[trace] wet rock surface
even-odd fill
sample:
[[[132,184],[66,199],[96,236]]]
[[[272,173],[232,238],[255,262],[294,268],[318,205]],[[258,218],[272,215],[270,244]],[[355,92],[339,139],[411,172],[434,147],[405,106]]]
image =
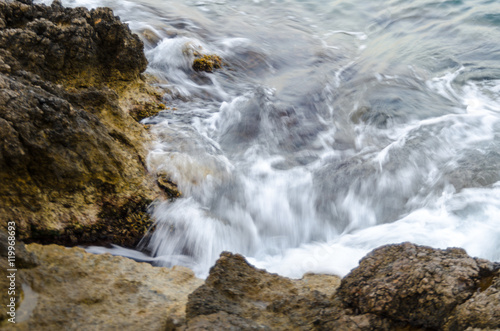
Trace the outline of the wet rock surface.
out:
[[[492,276],[484,277],[479,290],[468,300],[462,304],[456,307],[444,326],[443,330],[466,330],[470,328],[489,329],[500,329],[500,274],[498,270]]]
[[[150,136],[145,128],[129,115],[129,111],[145,105],[158,104],[162,93],[148,86],[140,75],[147,65],[141,41],[107,7],[90,10],[83,8],[63,8],[58,1],[50,6],[1,1],[0,6],[0,182],[0,226],[4,227],[9,220],[15,220],[19,239],[48,243],[71,245],[90,243],[106,244],[111,242],[127,246],[135,246],[152,222],[147,215],[148,205],[161,194],[152,177],[148,175],[144,163]]]

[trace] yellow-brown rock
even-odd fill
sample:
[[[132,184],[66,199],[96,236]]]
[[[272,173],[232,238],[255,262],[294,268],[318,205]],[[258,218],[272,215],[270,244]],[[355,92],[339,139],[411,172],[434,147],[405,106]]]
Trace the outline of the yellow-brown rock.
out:
[[[69,245],[112,242],[132,246],[144,235],[152,221],[147,218],[147,207],[161,193],[153,177],[148,175],[144,162],[151,137],[146,129],[130,115],[135,106],[154,105],[160,109],[162,91],[150,86],[141,75],[147,64],[143,51],[143,43],[108,9],[63,8],[58,1],[50,6],[25,3],[15,2],[0,2],[0,183],[0,229],[10,220],[16,221],[18,239]]]
[[[191,270],[183,267],[165,268],[152,266],[146,263],[138,263],[129,259],[108,254],[98,255],[87,253],[82,248],[67,248],[55,245],[44,246],[36,244],[26,245],[28,252],[33,254],[39,263],[37,267],[19,270],[18,274],[22,283],[29,286],[30,294],[24,296],[24,300],[32,300],[26,311],[19,309],[16,324],[5,322],[0,326],[2,330],[153,330],[165,330],[167,326],[183,324],[185,306],[188,294],[201,284],[202,280],[196,278]]]

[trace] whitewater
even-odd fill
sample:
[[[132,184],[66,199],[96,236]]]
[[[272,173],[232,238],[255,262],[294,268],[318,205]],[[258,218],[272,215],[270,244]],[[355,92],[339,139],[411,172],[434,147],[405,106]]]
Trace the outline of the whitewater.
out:
[[[462,247],[471,255],[500,262],[500,42],[500,3],[491,0],[345,1],[253,0],[176,1],[65,0],[63,6],[109,7],[143,40],[149,64],[147,74],[154,75],[167,92],[164,97],[168,109],[142,122],[150,125],[156,140],[147,157],[149,171],[169,173],[184,195],[175,201],[155,202],[150,210],[156,221],[154,231],[135,251],[117,247],[110,249],[94,247],[88,251],[118,254],[164,266],[183,265],[192,268],[199,277],[204,277],[223,250],[243,254],[254,266],[297,279],[307,272],[345,275],[372,249],[385,244],[408,241],[437,248]],[[195,53],[220,55],[226,65],[213,73],[196,73],[191,67]]]

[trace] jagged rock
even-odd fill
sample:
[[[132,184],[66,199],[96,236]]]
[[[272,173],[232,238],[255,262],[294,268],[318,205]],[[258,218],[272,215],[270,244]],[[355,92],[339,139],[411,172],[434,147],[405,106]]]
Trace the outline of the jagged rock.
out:
[[[191,270],[183,267],[175,267],[171,269],[160,267],[154,267],[146,263],[138,263],[129,259],[108,254],[100,255],[89,254],[80,248],[66,248],[54,245],[45,246],[31,244],[26,246],[28,252],[34,254],[40,265],[34,268],[19,270],[18,275],[23,283],[29,286],[34,292],[31,297],[24,300],[34,300],[30,314],[17,321],[15,325],[5,322],[0,326],[2,330],[128,330],[165,330],[168,325],[176,327],[184,322],[184,311],[188,294],[201,284],[202,280],[196,278]],[[22,315],[27,312],[18,309],[18,314]]]
[[[0,43],[4,52],[4,59],[11,68],[12,72],[19,70],[27,70],[41,76],[42,78],[56,82],[62,82],[66,85],[83,86],[94,86],[99,83],[117,80],[133,80],[138,78],[140,73],[144,71],[147,65],[147,61],[143,52],[143,45],[139,38],[131,32],[127,26],[120,22],[109,8],[99,8],[91,10],[84,8],[63,8],[59,2],[54,2],[52,6],[23,4],[19,2],[6,3],[0,2],[0,18],[2,29],[0,33]]]
[[[182,267],[158,268],[121,257],[88,254],[81,249],[56,246],[26,245],[26,251],[34,263],[19,270],[19,281],[34,292],[24,294],[24,299],[35,302],[28,311],[20,305],[18,312],[22,318],[14,327],[4,321],[0,328],[26,330],[81,329],[143,329],[147,320],[147,328],[153,330],[357,330],[415,330],[494,330],[499,328],[500,281],[498,264],[469,257],[460,249],[439,250],[405,243],[385,246],[373,251],[342,282],[335,276],[306,274],[302,279],[294,280],[254,268],[240,255],[223,252],[205,282],[195,278],[190,270]],[[448,293],[453,293],[459,303],[450,309],[452,299]],[[468,288],[470,279],[474,279],[472,292]]]
[[[158,185],[167,195],[170,199],[174,199],[179,197],[183,194],[182,193],[178,188],[176,183],[174,183],[169,175],[164,173],[158,173],[157,176],[157,181]]]
[[[500,330],[500,275],[497,271],[496,275],[484,278],[485,282],[480,287],[479,292],[477,292],[468,300],[464,303],[458,306],[449,318],[443,330],[452,331],[458,331],[471,329]]]
[[[241,255],[224,252],[211,270],[205,284],[191,294],[186,308],[187,326],[188,330],[204,329],[209,330],[229,329],[240,330],[260,329],[265,330],[278,330],[311,329],[339,318],[341,312],[338,302],[330,299],[339,283],[339,278],[334,276],[315,276],[309,275],[301,280],[292,280],[254,268]]]
[[[462,304],[471,298],[480,288],[481,280],[491,276],[498,266],[483,260],[475,259],[467,255],[463,249],[451,248],[444,250],[404,243],[404,244],[384,246],[373,251],[360,261],[360,265],[344,278],[338,292],[347,307],[363,314],[369,313],[390,318],[395,321],[406,322],[413,326],[435,329],[442,328],[447,318],[457,306]]]
[[[148,176],[144,162],[147,151],[145,147],[151,138],[147,131],[129,115],[129,111],[138,104],[158,103],[162,94],[147,85],[139,74],[147,67],[142,42],[108,9],[63,8],[58,1],[49,6],[28,3],[16,2],[0,2],[0,182],[0,227],[4,227],[9,219],[17,222],[17,234],[20,239],[69,245],[113,242],[133,247],[153,222],[147,216],[147,208],[161,192],[155,184],[154,178]],[[131,102],[131,95],[137,98]]]
[[[384,246],[369,253],[352,272],[343,279],[339,288],[334,276],[318,275],[306,275],[300,280],[292,280],[259,270],[248,264],[242,256],[223,252],[204,284],[190,295],[186,310],[187,330],[256,330],[430,330],[494,329],[499,327],[499,265],[485,260],[471,258],[461,249],[454,248],[442,250],[405,243]]]

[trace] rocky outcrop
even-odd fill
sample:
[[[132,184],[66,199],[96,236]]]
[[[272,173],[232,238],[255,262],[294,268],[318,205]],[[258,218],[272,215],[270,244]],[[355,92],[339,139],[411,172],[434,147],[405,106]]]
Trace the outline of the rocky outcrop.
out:
[[[314,290],[309,289],[304,282],[296,282],[286,278],[257,269],[248,264],[242,256],[228,253],[223,253],[211,271],[204,285],[199,288],[189,296],[189,300],[186,310],[186,315],[189,321],[188,330],[196,330],[213,325],[208,329],[253,329],[251,328],[274,330],[278,329],[289,330],[300,326],[307,328],[319,312],[326,309],[334,310],[338,309],[336,305],[328,300],[328,297],[339,283],[339,278],[332,276],[323,276],[323,288],[330,290],[328,294],[320,292],[322,286],[316,286]]]
[[[140,74],[147,66],[142,43],[109,9],[63,8],[58,1],[49,6],[26,3],[0,1],[0,183],[0,229],[10,220],[16,220],[18,238],[25,240],[69,245],[91,243],[115,243],[128,246],[134,246],[153,222],[147,215],[147,208],[160,192],[153,178],[148,177],[144,162],[149,135],[146,129],[129,115],[129,111],[160,106],[161,93],[148,85]]]
[[[147,61],[144,55],[142,42],[116,17],[109,8],[98,8],[90,11],[85,8],[64,8],[58,0],[50,6],[26,4],[18,2],[10,3],[0,2],[0,26],[2,30],[0,37],[4,66],[9,66],[11,71],[26,70],[38,75],[47,80],[73,86],[92,86],[117,80],[131,81],[138,78],[140,73],[146,69]]]
[[[385,246],[375,250],[361,260],[360,265],[344,278],[337,290],[338,282],[331,276],[313,276],[322,281],[312,289],[308,277],[294,281],[253,268],[241,256],[223,252],[204,284],[189,296],[186,312],[188,330],[218,330],[223,329],[246,330],[256,329],[271,330],[440,330],[495,329],[500,328],[500,316],[499,265],[483,260],[469,257],[462,249],[441,250],[406,243]]]
[[[36,244],[19,246],[18,287],[25,289],[24,294],[18,297],[17,320],[15,326],[4,321],[0,328],[8,330],[148,329],[153,330],[362,330],[412,330],[416,331],[441,330],[496,330],[500,328],[500,265],[467,256],[462,249],[441,250],[405,243],[385,246],[375,250],[362,259],[359,266],[343,279],[330,275],[305,274],[302,279],[294,280],[254,268],[241,255],[224,252],[216,263],[205,281],[195,278],[192,272],[185,267],[162,268],[116,256],[90,254],[79,248],[65,248],[55,245],[43,246]],[[0,237],[0,253],[4,255],[5,240]]]
[[[406,243],[401,245],[389,245],[375,250],[361,260],[360,265],[343,279],[339,294],[347,306],[357,310],[362,313],[370,313],[383,316],[415,326],[434,329],[442,328],[446,320],[454,308],[470,299],[476,292],[481,290],[481,281],[493,275],[495,271],[495,265],[485,260],[474,259],[467,255],[463,249],[452,248],[445,250],[438,250]]]
[[[355,326],[359,325],[388,327],[390,323],[374,316],[349,316],[344,309],[341,302],[335,294],[340,282],[339,277],[327,275],[306,275],[300,280],[293,280],[259,270],[248,264],[241,255],[226,253],[221,254],[220,258],[210,272],[205,284],[189,295],[189,300],[186,308],[187,330],[312,330],[316,329],[331,330],[356,330]],[[368,328],[357,328],[364,330]]]
[[[26,249],[38,263],[37,267],[18,269],[18,275],[20,282],[27,290],[17,310],[16,324],[5,322],[0,327],[3,330],[163,330],[180,325],[184,322],[184,312],[188,294],[201,284],[202,280],[195,278],[192,271],[183,267],[166,268],[154,267],[146,263],[138,263],[126,258],[108,255],[97,255],[86,253],[82,248],[66,248],[54,245],[43,246],[36,244],[26,245]],[[22,305],[28,301],[30,305]]]

